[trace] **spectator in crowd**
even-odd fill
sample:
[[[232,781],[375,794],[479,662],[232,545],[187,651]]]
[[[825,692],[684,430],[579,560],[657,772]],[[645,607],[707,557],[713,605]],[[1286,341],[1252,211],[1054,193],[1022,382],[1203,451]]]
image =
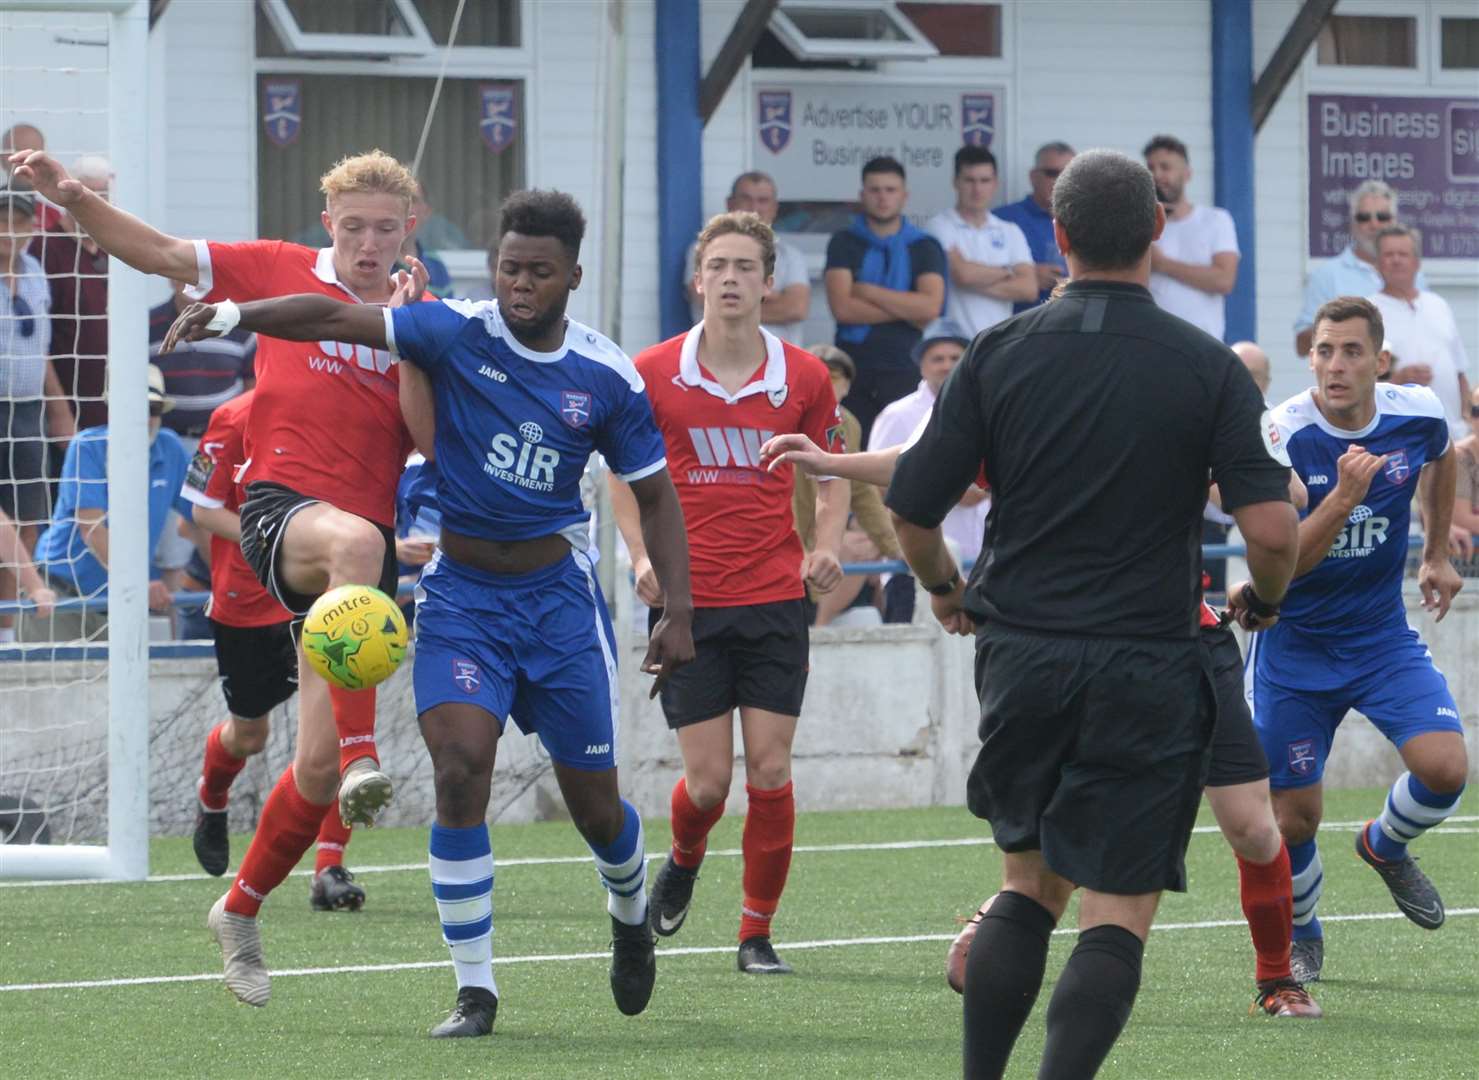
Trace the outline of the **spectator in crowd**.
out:
[[[31,191],[0,184],[0,509],[18,530],[18,539],[26,550],[33,550],[37,531],[50,517],[45,453],[44,414],[48,408],[64,409],[49,357],[50,331],[50,293],[40,263],[26,251],[34,226],[35,200]],[[0,565],[0,603],[16,599],[17,573]],[[0,613],[0,640],[10,640],[13,634],[14,616]],[[51,404],[42,398],[51,394]]]
[[[931,217],[926,227],[946,251],[951,288],[947,292],[945,315],[971,338],[1011,316],[1014,302],[1033,302],[1039,293],[1031,251],[1022,229],[992,214],[991,207],[998,185],[996,158],[988,148],[966,145],[955,153],[953,185],[957,196],[956,206]]]
[[[23,598],[35,605],[36,615],[43,619],[51,615],[56,598],[54,591],[48,587],[37,571],[15,523],[4,511],[0,509],[0,567],[17,578]],[[0,644],[15,642],[16,635],[13,625],[0,628]],[[16,596],[12,595],[7,599],[14,600]]]
[[[45,149],[45,138],[40,129],[31,124],[22,122],[14,125],[0,135],[0,162],[4,163],[7,175],[11,169],[9,162],[11,154],[23,151]],[[38,198],[36,208],[36,225],[43,230],[54,229],[60,225],[64,214],[57,208]]]
[[[877,418],[867,448],[871,452],[907,443],[931,412],[940,389],[969,346],[973,337],[956,323],[943,319],[935,322],[924,333],[913,354],[920,378],[915,391],[887,406]],[[944,536],[964,560],[974,558],[983,543],[985,519],[990,507],[989,495],[980,487],[971,484],[941,524]],[[885,586],[885,622],[908,622],[913,618],[914,579],[907,575],[893,575]]]
[[[1382,314],[1387,339],[1401,364],[1392,372],[1392,382],[1428,385],[1439,398],[1455,441],[1470,434],[1463,413],[1471,391],[1467,377],[1468,359],[1452,309],[1442,297],[1421,287],[1416,280],[1421,264],[1421,236],[1415,228],[1398,224],[1385,227],[1378,235],[1378,268],[1382,281],[1381,290],[1368,296]]]
[[[996,217],[1017,225],[1025,235],[1034,263],[1034,271],[1038,292],[1033,300],[1014,303],[1013,312],[1019,313],[1048,300],[1055,285],[1067,276],[1067,268],[1053,233],[1051,203],[1053,191],[1057,178],[1075,155],[1075,149],[1065,142],[1055,141],[1043,145],[1036,153],[1034,167],[1029,173],[1031,193],[1018,202],[1009,204],[996,211]]]
[[[784,240],[777,234],[775,238],[776,256],[773,285],[762,301],[762,325],[779,338],[799,345],[811,303],[811,287],[805,257],[798,247]],[[729,211],[746,211],[754,213],[773,228],[779,206],[778,191],[774,180],[766,173],[754,171],[740,174],[734,181],[725,207]],[[695,256],[697,241],[687,251],[687,291],[695,324],[703,320],[703,300],[697,289],[698,278]]]
[[[185,283],[173,282],[173,296],[149,311],[149,360],[163,372],[166,393],[174,405],[163,418],[163,426],[179,435],[187,451],[193,454],[214,410],[220,405],[252,388],[255,382],[256,335],[236,328],[222,336],[193,342],[179,341],[170,354],[160,355],[159,351],[170,326],[191,302]]]
[[[188,456],[194,454],[214,409],[251,388],[255,382],[256,335],[236,329],[223,336],[195,342],[180,342],[171,353],[161,356],[159,350],[171,324],[190,303],[184,283],[174,282],[172,298],[149,310],[149,360],[164,373],[165,393],[174,405],[163,418],[163,426],[178,435]],[[172,516],[163,531],[154,558],[170,588],[186,588],[186,575],[207,583],[210,578],[198,576],[202,567],[187,575],[187,569],[202,547],[209,551],[208,537],[187,520]]]
[[[1191,204],[1185,190],[1192,176],[1187,148],[1179,139],[1169,135],[1156,135],[1142,151],[1155,181],[1157,194],[1166,211],[1166,226],[1158,242],[1152,245],[1151,293],[1159,306],[1222,341],[1225,329],[1225,296],[1234,290],[1240,255],[1233,217],[1224,209]]]
[[[1381,289],[1382,283],[1377,264],[1376,240],[1382,230],[1398,220],[1398,193],[1381,180],[1367,180],[1356,188],[1349,197],[1350,217],[1350,241],[1340,254],[1312,271],[1306,286],[1303,305],[1294,325],[1296,354],[1307,357],[1311,348],[1315,314],[1323,304],[1340,296],[1367,296]],[[1420,273],[1416,285],[1421,289],[1427,286]]]
[[[884,156],[871,159],[862,168],[861,210],[849,228],[833,235],[828,245],[824,281],[828,303],[837,324],[836,344],[854,359],[857,375],[846,404],[859,420],[865,441],[881,408],[912,391],[919,373],[909,358],[924,328],[940,315],[945,301],[947,261],[938,241],[904,219],[903,212],[908,197],[905,170],[895,158]]]
[[[29,249],[40,261],[50,283],[51,299],[52,354],[61,391],[75,414],[76,428],[103,426],[107,421],[106,393],[107,327],[107,254],[81,230],[68,214],[58,225],[35,236]],[[72,177],[106,199],[111,184],[112,168],[105,158],[87,155],[75,162]],[[71,432],[50,430],[51,439],[63,442]]]
[[[402,256],[414,256],[422,262],[428,274],[427,291],[442,299],[453,294],[453,284],[450,271],[436,253],[449,250],[463,250],[470,246],[465,234],[449,219],[437,213],[428,201],[422,181],[418,177],[410,213],[415,222],[402,248]]]
[[[898,560],[902,557],[878,488],[873,483],[850,481],[850,519],[842,541],[842,559],[844,563],[873,561],[881,558]],[[811,475],[798,470],[795,477],[792,507],[796,528],[806,552],[814,549],[816,482]],[[817,610],[816,625],[827,626],[840,612],[854,605],[864,588],[877,580],[875,575],[850,575],[838,587],[816,599]],[[852,360],[844,351],[831,344],[810,345],[806,350],[823,360],[828,369],[836,399],[840,402],[849,394],[856,370]],[[861,428],[855,416],[847,408],[840,408],[844,448],[848,453],[862,449]]]
[[[1471,392],[1467,404],[1467,422],[1469,433],[1455,444],[1459,465],[1455,504],[1452,521],[1455,527],[1467,532],[1472,545],[1474,537],[1479,537],[1479,387]],[[1479,572],[1479,565],[1466,572],[1470,574]]]
[[[81,430],[67,449],[58,497],[50,525],[37,544],[36,561],[52,587],[66,594],[93,598],[106,588],[109,550],[107,460],[107,426]],[[181,492],[190,459],[176,434],[162,428],[162,417],[173,405],[165,393],[163,372],[151,364],[148,375],[150,453],[149,468],[150,483],[147,510],[148,550],[155,551],[172,508],[185,520],[191,520],[191,505]],[[157,565],[151,559],[148,607],[153,612],[168,612],[172,605],[170,592]],[[61,637],[86,636],[102,622],[93,612],[82,621],[77,633],[60,633]],[[136,527],[140,523],[129,521],[123,527]]]
[[[1258,345],[1251,341],[1240,341],[1231,346],[1232,351],[1237,355],[1251,375],[1262,396],[1267,400],[1269,390],[1271,383],[1271,364],[1267,353]]]

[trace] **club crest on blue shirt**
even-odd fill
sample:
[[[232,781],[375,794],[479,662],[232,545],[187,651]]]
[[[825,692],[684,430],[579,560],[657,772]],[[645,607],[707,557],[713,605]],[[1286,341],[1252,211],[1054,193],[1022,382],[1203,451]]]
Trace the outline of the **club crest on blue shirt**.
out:
[[[591,395],[586,392],[562,391],[561,400],[561,415],[569,425],[576,428],[584,427],[590,421],[591,409]]]
[[[480,687],[480,681],[478,665],[474,662],[455,658],[452,662],[453,674],[453,680],[465,693],[472,694]]]
[[[1291,770],[1296,774],[1304,776],[1313,774],[1316,763],[1312,739],[1303,739],[1288,744],[1288,759]]]
[[[1384,472],[1389,481],[1395,485],[1400,485],[1406,481],[1410,475],[1410,466],[1405,450],[1399,449],[1390,453],[1384,468]]]

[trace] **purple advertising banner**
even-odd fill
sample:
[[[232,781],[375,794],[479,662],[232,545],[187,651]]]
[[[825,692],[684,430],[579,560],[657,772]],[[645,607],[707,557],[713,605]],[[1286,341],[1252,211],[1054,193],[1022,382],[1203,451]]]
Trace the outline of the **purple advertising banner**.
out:
[[[1422,231],[1424,258],[1479,258],[1479,97],[1390,97],[1310,94],[1308,98],[1309,192],[1309,255],[1314,258],[1336,256],[1349,242],[1349,194],[1365,180],[1383,180],[1399,192],[1399,218]]]

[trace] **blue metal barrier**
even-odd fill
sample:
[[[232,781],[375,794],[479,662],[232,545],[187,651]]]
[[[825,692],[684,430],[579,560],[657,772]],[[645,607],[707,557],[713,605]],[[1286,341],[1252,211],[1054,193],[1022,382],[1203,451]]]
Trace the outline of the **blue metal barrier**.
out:
[[[845,575],[868,575],[886,573],[910,573],[909,568],[902,560],[879,560],[875,561],[842,564]],[[59,611],[91,610],[106,609],[106,593],[91,597],[68,597],[57,601],[54,608]],[[1209,544],[1202,547],[1203,559],[1212,560],[1246,556],[1246,546],[1239,544]],[[203,607],[209,599],[209,592],[191,592],[173,593],[174,607],[179,608]],[[27,601],[0,602],[0,614],[33,610],[35,605]],[[397,599],[401,604],[412,598],[412,587],[408,586],[398,590]],[[1409,536],[1409,550],[1414,550],[1422,547],[1422,536]],[[974,564],[974,560],[964,560],[962,570],[968,572]],[[1479,547],[1479,535],[1475,535],[1475,544]]]

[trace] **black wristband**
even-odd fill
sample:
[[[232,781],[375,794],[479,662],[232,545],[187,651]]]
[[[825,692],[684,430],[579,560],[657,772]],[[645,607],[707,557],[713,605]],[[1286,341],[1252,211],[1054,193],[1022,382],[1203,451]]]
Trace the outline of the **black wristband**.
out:
[[[1280,609],[1278,604],[1272,604],[1268,603],[1258,596],[1254,590],[1251,582],[1245,582],[1240,594],[1240,598],[1245,608],[1253,615],[1261,619],[1266,619],[1277,615]]]
[[[928,593],[937,596],[948,596],[952,594],[961,581],[961,576],[957,567],[952,573],[951,577],[944,583],[932,586],[927,585],[923,586]]]

